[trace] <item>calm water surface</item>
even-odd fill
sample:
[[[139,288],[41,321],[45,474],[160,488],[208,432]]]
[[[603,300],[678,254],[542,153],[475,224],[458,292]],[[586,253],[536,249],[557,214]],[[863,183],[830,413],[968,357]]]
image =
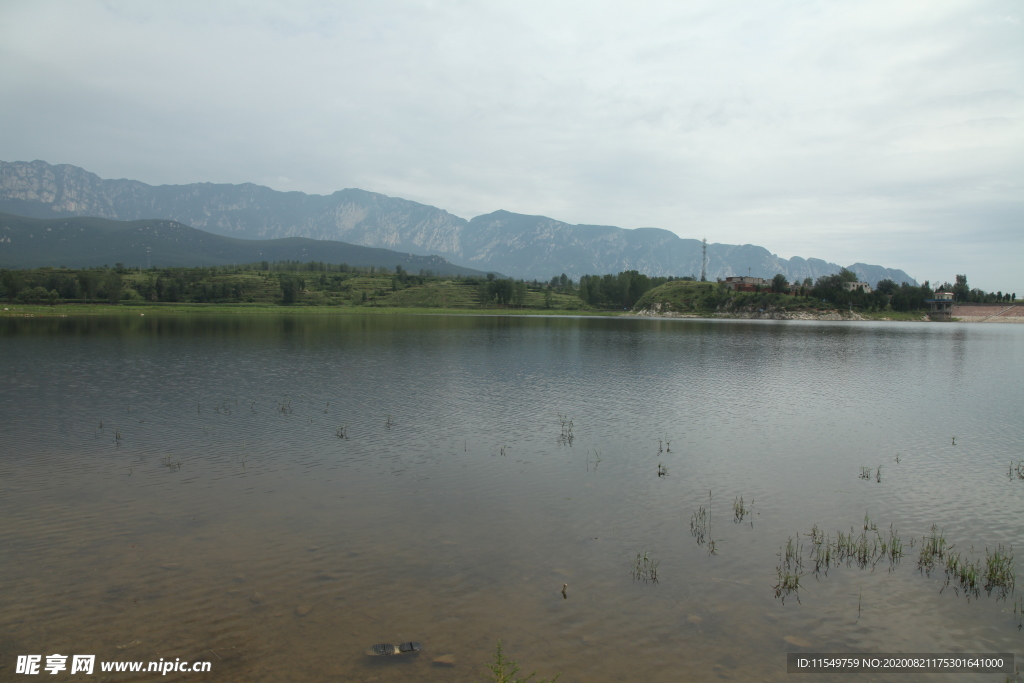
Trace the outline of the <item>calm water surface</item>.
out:
[[[569,681],[786,680],[786,652],[1024,652],[1013,601],[984,594],[971,600],[916,570],[920,539],[935,523],[967,558],[1003,543],[1024,550],[1024,481],[1007,477],[1009,461],[1024,458],[1024,326],[994,325],[401,316],[251,318],[0,319],[0,577],[0,679],[11,680],[18,654],[96,654],[99,660],[210,659],[217,681],[479,681],[499,639],[525,671]],[[807,571],[798,597],[775,598],[777,555],[789,537],[811,532],[861,530],[866,514],[883,531],[893,527],[907,546],[902,563],[835,567],[817,579]],[[420,656],[372,659],[362,653],[373,642],[423,641]],[[715,556],[691,534],[690,517],[703,506],[708,511]],[[658,562],[656,583],[632,580],[631,559],[642,551]],[[735,524],[733,502],[740,495],[753,513]],[[924,676],[878,674],[860,680],[932,680]],[[454,655],[454,668],[431,663],[444,653]],[[115,674],[110,680],[147,680],[146,675]]]

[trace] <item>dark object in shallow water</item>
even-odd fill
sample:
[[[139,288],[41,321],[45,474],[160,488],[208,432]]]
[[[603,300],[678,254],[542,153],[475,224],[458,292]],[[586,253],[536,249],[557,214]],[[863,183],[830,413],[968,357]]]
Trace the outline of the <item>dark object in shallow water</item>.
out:
[[[389,643],[379,644],[375,644],[366,650],[366,654],[372,656],[405,654],[420,651],[422,646],[420,642],[413,641],[402,643],[398,646]]]

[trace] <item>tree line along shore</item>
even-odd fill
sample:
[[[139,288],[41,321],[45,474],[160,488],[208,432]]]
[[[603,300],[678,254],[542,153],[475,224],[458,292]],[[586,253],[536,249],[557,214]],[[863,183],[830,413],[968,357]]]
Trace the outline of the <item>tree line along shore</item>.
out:
[[[956,284],[945,283],[933,291],[926,281],[921,287],[883,279],[870,293],[846,290],[844,283],[858,281],[850,270],[792,284],[779,274],[766,286],[750,291],[734,291],[724,282],[699,281],[693,277],[650,277],[636,271],[584,276],[575,281],[563,274],[544,282],[517,280],[495,276],[441,276],[425,270],[413,274],[400,267],[357,267],[319,262],[264,262],[244,265],[185,268],[134,268],[122,266],[78,269],[64,268],[0,269],[0,299],[38,314],[58,313],[112,312],[112,307],[164,311],[210,309],[313,309],[388,310],[425,309],[434,311],[601,314],[646,313],[707,316],[744,316],[762,312],[815,315],[834,310],[871,318],[921,319],[936,291],[952,291],[961,302],[992,303],[1016,300],[1016,294],[991,293],[968,289],[966,276],[958,275]],[[7,305],[7,313],[18,312]]]

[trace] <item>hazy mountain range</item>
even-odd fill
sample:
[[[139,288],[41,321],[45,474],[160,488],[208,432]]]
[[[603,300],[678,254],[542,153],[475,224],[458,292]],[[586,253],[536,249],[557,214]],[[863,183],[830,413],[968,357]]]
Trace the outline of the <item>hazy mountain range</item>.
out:
[[[124,221],[167,219],[221,236],[252,240],[291,237],[331,240],[422,255],[438,255],[454,264],[473,269],[505,273],[518,278],[546,280],[563,272],[575,279],[584,274],[602,274],[634,269],[650,275],[700,275],[702,260],[701,243],[658,228],[625,229],[612,226],[572,225],[546,217],[498,211],[466,220],[434,207],[357,189],[344,189],[327,196],[279,191],[249,183],[239,185],[203,183],[153,186],[137,181],[103,179],[79,167],[42,162],[0,162],[0,212],[40,218],[91,216]],[[838,272],[840,265],[813,258],[779,258],[758,245],[708,244],[708,279],[749,274],[769,278],[781,271],[791,282]],[[905,271],[860,263],[846,266],[873,284],[884,278],[917,284]]]

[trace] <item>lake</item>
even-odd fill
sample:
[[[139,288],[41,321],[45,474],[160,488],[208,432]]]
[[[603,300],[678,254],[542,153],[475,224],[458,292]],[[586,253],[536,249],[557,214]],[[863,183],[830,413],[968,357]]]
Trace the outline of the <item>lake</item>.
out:
[[[1009,652],[1022,653],[1021,590],[1004,597],[947,580],[941,559],[930,573],[918,569],[923,540],[934,528],[965,562],[981,562],[1001,544],[1019,554],[1024,531],[1024,482],[1010,468],[1024,457],[1024,325],[677,320],[612,318],[348,315],[1,319],[0,441],[0,679],[13,680],[18,655],[95,654],[98,661],[210,660],[213,673],[163,677],[229,681],[476,681],[487,675],[497,644],[528,673],[570,681],[787,680],[786,653]],[[846,556],[814,571],[814,525],[834,543],[840,531],[871,542],[870,562]],[[372,643],[422,642],[420,654],[373,658],[363,653]],[[775,595],[781,572],[799,575],[799,591]],[[786,567],[785,545],[793,538],[803,565]],[[906,682],[933,677],[900,673],[869,678]],[[978,674],[956,680],[1003,681],[1004,675]],[[877,545],[901,540],[903,557]],[[109,680],[149,680],[122,672]]]

